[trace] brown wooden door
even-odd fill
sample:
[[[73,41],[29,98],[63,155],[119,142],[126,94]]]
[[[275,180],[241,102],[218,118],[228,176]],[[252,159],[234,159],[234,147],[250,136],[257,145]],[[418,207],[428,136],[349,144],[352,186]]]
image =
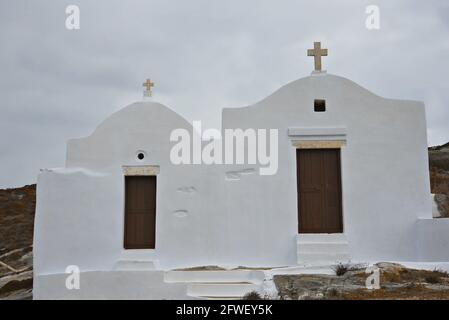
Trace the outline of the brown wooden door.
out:
[[[340,233],[343,231],[342,222],[341,179],[340,154],[340,149],[297,149],[297,173],[298,195],[298,233]]]
[[[156,176],[125,176],[125,224],[124,245],[125,249],[155,249],[156,207]]]

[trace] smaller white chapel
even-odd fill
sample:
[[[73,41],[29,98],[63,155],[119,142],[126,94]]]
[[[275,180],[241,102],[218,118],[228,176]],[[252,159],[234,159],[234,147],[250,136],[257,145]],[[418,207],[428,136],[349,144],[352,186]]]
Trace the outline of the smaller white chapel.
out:
[[[328,52],[317,42],[307,53],[315,59],[315,69],[310,75],[287,84],[253,105],[222,110],[221,138],[202,139],[193,125],[166,106],[149,100],[132,104],[106,118],[89,136],[69,140],[64,168],[42,169],[38,177],[34,243],[34,299],[187,299],[211,297],[239,298],[249,291],[261,290],[269,283],[269,272],[322,270],[338,263],[376,263],[382,261],[424,263],[449,262],[449,219],[432,219],[428,161],[425,107],[423,102],[383,98],[347,79],[322,71],[321,60]],[[198,149],[218,160],[207,163],[195,160]],[[78,286],[67,286],[68,276],[79,276]],[[150,95],[153,82],[146,81],[146,94]],[[243,132],[244,140],[228,132]],[[237,148],[245,150],[242,157]]]

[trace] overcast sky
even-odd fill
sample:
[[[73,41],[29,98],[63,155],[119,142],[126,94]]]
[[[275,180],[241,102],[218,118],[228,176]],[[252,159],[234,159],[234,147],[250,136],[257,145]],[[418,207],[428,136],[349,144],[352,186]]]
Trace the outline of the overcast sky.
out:
[[[322,61],[328,72],[346,77],[384,97],[423,100],[426,105],[429,145],[449,142],[449,0],[429,1],[363,1],[359,0],[329,1],[244,1],[193,1],[117,1],[105,0],[86,1],[0,0],[0,187],[11,187],[34,183],[39,169],[64,166],[66,139],[89,135],[104,118],[128,104],[142,99],[142,81],[150,77],[155,83],[153,100],[162,102],[191,121],[203,120],[203,127],[219,126],[222,107],[239,107],[257,102],[290,81],[309,75],[313,67],[313,59],[306,56],[306,49],[313,47],[313,41],[321,41],[323,46],[329,49],[329,56]],[[72,4],[78,5],[81,11],[80,30],[70,31],[65,28],[66,7]],[[372,4],[380,7],[380,30],[367,30],[365,7]]]

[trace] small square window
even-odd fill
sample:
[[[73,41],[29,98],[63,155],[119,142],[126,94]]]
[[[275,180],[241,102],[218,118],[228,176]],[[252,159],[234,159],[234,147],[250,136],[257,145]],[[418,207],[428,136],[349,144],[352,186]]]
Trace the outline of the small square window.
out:
[[[314,102],[314,111],[317,112],[325,112],[326,110],[326,101],[322,99],[315,99]]]

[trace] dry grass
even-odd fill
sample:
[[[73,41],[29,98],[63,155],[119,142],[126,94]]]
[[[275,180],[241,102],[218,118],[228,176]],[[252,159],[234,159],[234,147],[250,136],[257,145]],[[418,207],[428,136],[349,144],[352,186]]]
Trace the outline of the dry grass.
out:
[[[399,265],[384,265],[380,268],[380,282],[381,288],[377,290],[369,290],[365,288],[365,281],[368,276],[363,269],[348,265],[338,265],[338,270],[346,276],[312,275],[276,275],[273,279],[280,295],[280,299],[316,299],[339,300],[376,300],[383,299],[388,300],[392,299],[411,300],[417,300],[440,299],[449,300],[449,278],[448,273],[440,270],[422,270],[408,269]]]
[[[339,297],[341,299],[356,300],[377,300],[381,299],[388,300],[449,300],[449,276],[447,272],[436,269],[432,271],[426,270],[419,270],[403,268],[392,271],[381,272],[381,289],[377,290],[358,289],[353,291],[342,292]],[[429,288],[428,284],[438,284],[445,285],[447,289],[438,290]],[[386,287],[393,284],[398,284],[398,287]]]
[[[432,283],[430,284],[439,283],[449,283],[449,277],[447,272],[436,270],[431,271],[427,270],[419,270],[402,268],[394,272],[381,272],[381,277],[380,279],[381,283],[397,283],[401,284],[408,283]]]
[[[406,286],[394,289],[388,289],[382,288],[378,290],[374,290],[360,289],[349,292],[344,292],[340,294],[340,299],[349,300],[449,300],[449,290],[434,290],[427,287],[421,284],[411,284]]]

